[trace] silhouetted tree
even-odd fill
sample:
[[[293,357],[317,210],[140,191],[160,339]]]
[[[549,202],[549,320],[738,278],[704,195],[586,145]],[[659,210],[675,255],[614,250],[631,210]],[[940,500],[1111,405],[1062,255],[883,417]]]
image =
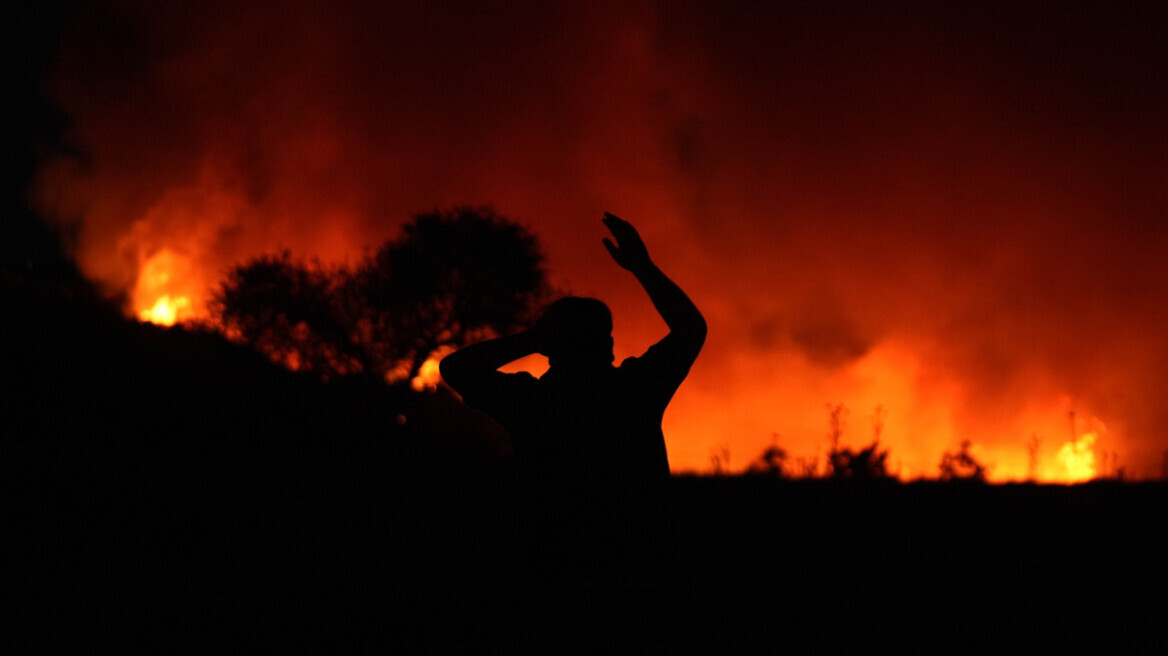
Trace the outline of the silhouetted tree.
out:
[[[984,482],[986,477],[986,469],[970,452],[971,444],[970,440],[963,440],[957,452],[944,452],[940,465],[940,479],[944,481],[959,481]]]
[[[352,333],[354,309],[346,300],[344,290],[350,276],[346,269],[326,269],[318,263],[295,260],[286,251],[278,256],[264,255],[232,269],[214,297],[210,308],[219,325],[230,338],[242,341],[292,369],[316,371],[326,378],[366,369],[370,364],[363,349]]]
[[[356,294],[368,306],[371,338],[390,367],[408,370],[410,376],[415,376],[427,358],[443,346],[456,348],[492,336],[509,333],[531,323],[548,294],[543,254],[535,236],[518,224],[487,209],[463,208],[451,211],[420,214],[404,227],[401,238],[386,243],[355,275]]]
[[[211,314],[225,333],[254,347],[292,368],[315,371],[325,378],[361,371],[396,380],[416,377],[425,361],[442,348],[454,349],[484,337],[511,332],[530,321],[548,295],[543,253],[535,236],[515,222],[488,209],[458,208],[451,211],[420,214],[354,270],[346,267],[329,268],[292,259],[289,253],[254,259],[231,270],[212,301]]]

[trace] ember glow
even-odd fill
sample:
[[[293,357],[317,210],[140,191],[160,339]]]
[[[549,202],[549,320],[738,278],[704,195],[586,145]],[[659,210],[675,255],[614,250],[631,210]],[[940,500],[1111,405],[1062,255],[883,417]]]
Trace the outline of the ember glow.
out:
[[[171,250],[163,250],[148,259],[140,269],[133,297],[133,311],[140,320],[167,326],[173,325],[177,322],[196,316],[196,309],[192,304],[191,298],[205,292],[196,273],[192,271],[189,263]],[[203,305],[201,302],[198,309],[199,316],[203,314]]]
[[[442,347],[423,363],[417,376],[410,381],[411,387],[416,391],[433,390],[441,383],[441,375],[439,369],[439,364],[442,358],[454,350],[448,347]],[[392,375],[389,382],[393,382]],[[408,375],[407,371],[404,375]]]
[[[1061,480],[1070,483],[1088,481],[1096,476],[1095,456],[1093,450],[1096,440],[1096,435],[1089,433],[1075,441],[1065,443],[1059,450],[1057,456],[1059,465],[1061,469]]]
[[[140,320],[166,326],[171,326],[190,315],[190,300],[186,297],[172,298],[168,295],[163,295],[156,300],[150,308],[141,310],[138,315]]]
[[[638,354],[665,332],[635,282],[607,260],[599,218],[606,209],[636,222],[659,264],[693,297],[711,324],[708,345],[666,416],[665,429],[674,470],[709,470],[711,449],[728,449],[731,470],[742,469],[774,440],[795,458],[822,463],[828,444],[826,403],[843,403],[849,410],[843,445],[862,448],[874,439],[874,408],[886,409],[880,440],[900,477],[936,476],[940,457],[969,439],[992,480],[1080,481],[1122,469],[1132,478],[1158,477],[1168,441],[1168,303],[1168,192],[1165,10],[1152,1],[1120,10],[1101,5],[954,8],[948,3],[774,6],[749,10],[694,0],[636,6],[505,2],[473,7],[380,3],[80,3],[47,86],[71,120],[71,136],[84,156],[46,159],[33,197],[40,211],[74,236],[77,263],[135,318],[166,324],[204,316],[210,292],[234,262],[284,250],[329,262],[354,261],[386,239],[415,211],[484,204],[527,223],[544,241],[555,285],[608,301],[615,314],[618,359]],[[431,366],[414,385],[422,389],[435,383]],[[1068,412],[1082,424],[1068,436]]]

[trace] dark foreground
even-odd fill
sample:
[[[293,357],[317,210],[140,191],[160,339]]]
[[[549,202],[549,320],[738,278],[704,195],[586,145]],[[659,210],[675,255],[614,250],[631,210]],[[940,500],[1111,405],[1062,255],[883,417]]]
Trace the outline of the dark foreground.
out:
[[[665,526],[643,571],[585,572],[541,548],[544,535],[516,512],[526,501],[508,489],[497,456],[499,438],[443,394],[418,395],[358,381],[324,385],[285,372],[211,335],[129,324],[112,312],[23,291],[6,299],[3,347],[6,429],[0,441],[8,570],[3,580],[11,610],[3,617],[8,653],[150,652],[155,653],[418,653],[561,653],[591,649],[599,653],[783,651],[828,653],[852,651],[1165,653],[1168,485],[1100,483],[1071,487],[795,482],[756,478],[674,478],[657,510]]]
[[[723,653],[740,648],[826,652],[889,648],[913,652],[1071,650],[1150,653],[1164,644],[1166,486],[1097,484],[1076,487],[913,485],[857,485],[741,479],[675,478],[668,496],[673,523],[657,571],[648,576],[581,577],[566,567],[534,566],[519,541],[527,538],[491,477],[432,478],[381,476],[376,463],[345,461],[292,466],[285,463],[211,472],[159,470],[142,462],[72,463],[82,469],[54,471],[51,478],[24,480],[9,533],[17,576],[16,612],[5,621],[32,652],[50,652],[107,647],[168,653],[215,653],[225,651],[412,652],[441,650],[552,653],[591,647],[607,652],[673,651]]]

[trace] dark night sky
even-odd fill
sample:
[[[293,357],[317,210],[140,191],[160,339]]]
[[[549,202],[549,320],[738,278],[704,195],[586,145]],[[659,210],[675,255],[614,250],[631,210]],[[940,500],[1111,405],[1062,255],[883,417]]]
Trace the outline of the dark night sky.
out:
[[[197,307],[226,265],[283,247],[329,259],[352,259],[389,236],[412,212],[457,204],[488,204],[530,225],[544,240],[556,283],[609,301],[617,316],[618,357],[639,352],[665,329],[632,281],[606,259],[599,217],[606,209],[637,223],[657,260],[692,296],[711,321],[711,340],[665,421],[674,468],[704,467],[711,447],[726,443],[739,467],[775,434],[794,455],[813,456],[825,448],[826,402],[844,402],[852,409],[846,443],[869,442],[872,407],[888,408],[884,440],[905,475],[933,474],[941,452],[970,437],[1000,478],[1023,476],[1030,433],[1044,435],[1051,478],[1058,444],[1068,438],[1067,410],[1135,475],[1156,475],[1168,440],[1167,259],[1168,190],[1168,8],[1157,2],[850,3],[794,2],[731,4],[695,1],[655,3],[187,3],[80,3],[60,36],[60,52],[45,87],[73,122],[69,136],[85,156],[46,160],[33,198],[54,224],[77,228],[76,256],[83,269],[111,293],[127,292],[140,311],[162,294],[188,295]],[[142,273],[168,267],[169,282],[151,287]]]

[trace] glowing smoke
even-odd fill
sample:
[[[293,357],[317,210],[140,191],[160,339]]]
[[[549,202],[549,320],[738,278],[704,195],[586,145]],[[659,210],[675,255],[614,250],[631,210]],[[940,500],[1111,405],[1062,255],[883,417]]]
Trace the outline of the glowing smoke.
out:
[[[617,320],[618,357],[638,353],[664,331],[634,283],[608,262],[600,244],[599,213],[608,209],[638,223],[660,264],[690,292],[711,321],[710,342],[666,419],[674,468],[705,467],[710,446],[727,442],[740,464],[764,449],[775,432],[796,456],[823,453],[826,401],[846,403],[859,418],[881,404],[890,410],[883,438],[903,475],[935,474],[939,455],[969,438],[986,449],[995,479],[1026,476],[1026,437],[1041,433],[1053,461],[1067,408],[1108,421],[1109,431],[1097,439],[1139,475],[1152,473],[1166,444],[1168,370],[1165,250],[1168,177],[1163,11],[1150,4],[1141,12],[956,9],[936,5],[737,9],[718,3],[669,3],[637,9],[596,4],[492,3],[458,9],[433,3],[204,3],[180,6],[128,2],[83,4],[68,32],[50,87],[73,121],[72,135],[86,157],[46,161],[36,193],[40,209],[55,223],[75,227],[77,261],[136,317],[167,320],[202,314],[208,291],[232,262],[285,248],[327,260],[352,259],[389,237],[411,212],[465,203],[487,204],[529,223],[544,239],[558,283],[611,301]],[[871,430],[855,420],[844,442],[867,443]]]

